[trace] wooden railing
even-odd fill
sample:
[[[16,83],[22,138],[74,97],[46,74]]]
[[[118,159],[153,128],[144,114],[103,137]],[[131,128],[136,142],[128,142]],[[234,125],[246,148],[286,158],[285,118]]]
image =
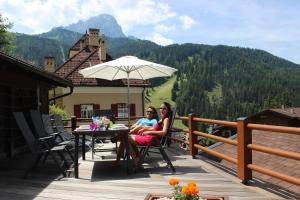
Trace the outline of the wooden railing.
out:
[[[242,180],[243,184],[252,179],[252,171],[254,171],[274,177],[296,185],[300,186],[300,179],[283,174],[277,172],[257,165],[252,163],[252,151],[257,151],[300,161],[300,153],[282,150],[252,143],[252,130],[260,130],[300,135],[300,128],[279,126],[255,124],[251,123],[245,118],[238,118],[236,122],[200,118],[196,118],[193,114],[189,114],[189,116],[180,116],[176,117],[176,120],[186,121],[188,125],[188,129],[174,128],[178,131],[185,133],[188,137],[188,141],[174,137],[169,137],[173,140],[189,145],[189,151],[191,156],[195,159],[199,149],[202,151],[225,160],[237,165],[237,175]],[[196,129],[196,124],[199,123],[216,124],[236,128],[237,130],[237,140],[230,139],[202,132]],[[221,142],[236,146],[237,150],[237,159],[198,144],[197,137],[199,136],[212,139]],[[71,129],[74,130],[77,126],[77,122],[88,122],[92,119],[88,119],[72,117],[72,118],[66,121],[71,121]],[[140,118],[141,116],[136,117],[132,117],[132,120]],[[124,119],[120,121],[126,121]]]
[[[72,130],[73,131],[77,126],[78,128],[77,122],[92,122],[92,119],[90,118],[78,118],[75,116],[73,116],[69,119],[62,120],[68,123],[68,125],[65,126],[65,128],[68,128]],[[127,123],[127,118],[120,118],[116,117],[115,120],[119,122],[122,122]],[[129,119],[134,120],[144,117],[142,116],[133,116]],[[69,125],[68,121],[69,122],[72,124]]]
[[[277,132],[288,134],[295,134],[300,135],[300,128],[279,126],[255,124],[251,123],[245,118],[238,118],[236,122],[200,118],[196,118],[191,114],[187,117],[180,116],[175,118],[178,120],[187,121],[188,129],[183,129],[175,128],[179,131],[181,131],[188,135],[188,141],[187,141],[172,137],[170,138],[176,141],[182,142],[189,145],[189,150],[190,154],[194,159],[197,154],[199,149],[207,153],[228,161],[237,165],[237,173],[239,178],[245,183],[252,179],[252,171],[254,171],[274,177],[296,185],[300,186],[300,179],[265,168],[252,163],[252,151],[257,151],[286,158],[297,160],[300,160],[300,153],[282,150],[281,149],[268,147],[252,143],[252,130],[259,130]],[[222,125],[235,128],[237,129],[237,140],[234,140],[218,136],[205,133],[195,129],[196,125],[198,122],[202,123]],[[198,144],[197,140],[197,136],[208,138],[221,142],[236,146],[237,148],[237,159]]]

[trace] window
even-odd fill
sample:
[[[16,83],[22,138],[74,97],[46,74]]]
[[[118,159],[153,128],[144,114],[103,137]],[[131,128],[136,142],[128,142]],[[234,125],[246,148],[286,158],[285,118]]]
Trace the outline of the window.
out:
[[[128,116],[127,107],[127,103],[118,103],[116,104],[111,104],[111,110],[116,117],[125,118],[129,117]],[[136,114],[135,104],[130,104],[130,114],[131,116],[135,116]]]
[[[127,104],[118,104],[117,107],[117,116],[121,118],[127,118],[128,116],[128,111]]]
[[[93,114],[93,104],[81,104],[80,107],[81,114],[81,118],[91,118]]]

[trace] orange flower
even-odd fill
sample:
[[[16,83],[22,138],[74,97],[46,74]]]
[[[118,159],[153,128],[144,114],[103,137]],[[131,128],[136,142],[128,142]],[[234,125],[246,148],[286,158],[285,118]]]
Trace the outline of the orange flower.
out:
[[[197,187],[193,186],[189,186],[189,188],[190,194],[195,195],[197,195],[199,193],[199,189]]]
[[[191,181],[187,183],[187,186],[192,187],[190,186],[196,187],[196,185],[195,181]]]
[[[188,186],[183,186],[182,189],[181,193],[182,191],[182,193],[187,195],[191,194],[190,191],[190,190]]]
[[[170,178],[172,179],[169,179],[169,184],[173,186],[180,184],[179,183],[179,179],[174,178]]]

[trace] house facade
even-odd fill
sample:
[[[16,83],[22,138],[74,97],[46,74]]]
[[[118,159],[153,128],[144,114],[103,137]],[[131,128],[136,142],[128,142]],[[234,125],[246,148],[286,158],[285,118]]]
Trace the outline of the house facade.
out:
[[[79,70],[101,63],[112,60],[111,56],[107,55],[106,41],[99,31],[99,29],[89,29],[89,31],[80,38],[69,50],[69,59],[58,68],[55,72],[57,74],[61,77],[70,80],[74,85],[74,89],[72,95],[62,98],[57,104],[61,106],[68,112],[69,116],[74,116],[81,118],[90,118],[96,109],[111,109],[117,118],[125,118],[128,116],[127,103],[127,81],[126,79],[110,81],[102,79],[90,78],[84,78],[79,72]],[[142,115],[144,114],[144,93],[145,89],[149,84],[142,80],[132,80],[130,82],[130,101],[131,99],[130,112],[131,116]],[[65,93],[64,89],[55,92],[58,93]],[[48,64],[52,63],[50,58]]]

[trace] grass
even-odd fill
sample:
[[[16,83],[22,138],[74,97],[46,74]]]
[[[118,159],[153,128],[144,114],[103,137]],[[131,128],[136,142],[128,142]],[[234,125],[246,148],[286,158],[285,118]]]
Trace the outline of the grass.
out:
[[[146,106],[150,106],[150,105],[158,108],[159,107],[161,103],[165,101],[170,103],[172,107],[173,106],[177,106],[175,102],[171,100],[171,91],[174,83],[176,79],[176,76],[172,76],[168,81],[161,85],[157,87],[151,88],[153,89],[147,89],[149,90],[148,93],[149,94],[148,98],[149,98],[151,102],[147,103]]]
[[[146,107],[151,106],[149,105],[156,107],[156,108],[160,107],[161,103],[165,101],[170,103],[173,108],[174,106],[175,108],[176,104],[175,102],[171,100],[171,93],[173,86],[173,85],[176,80],[176,76],[172,76],[172,77],[168,79],[168,81],[161,85],[160,86],[149,89],[148,94],[149,94],[148,99],[149,97],[150,101],[149,103],[146,103]],[[174,125],[175,127],[182,128],[186,128],[186,127],[182,122],[181,120],[175,120]]]

